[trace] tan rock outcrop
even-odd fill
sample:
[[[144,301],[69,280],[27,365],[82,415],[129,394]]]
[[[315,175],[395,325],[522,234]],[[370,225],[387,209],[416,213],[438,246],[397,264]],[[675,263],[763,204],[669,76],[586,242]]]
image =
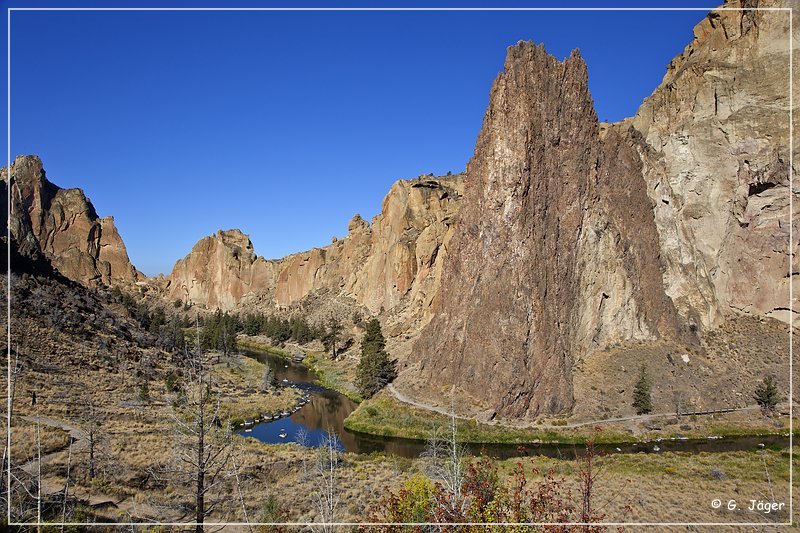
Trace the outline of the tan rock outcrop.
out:
[[[666,270],[664,278],[668,293],[681,312],[707,327],[718,322],[732,309],[755,315],[770,315],[788,322],[789,246],[789,195],[797,192],[789,190],[789,13],[776,11],[713,11],[695,27],[693,42],[670,64],[662,84],[644,102],[635,117],[615,127],[633,126],[643,135],[647,149],[644,159],[647,189],[656,206],[655,214]],[[763,1],[759,2],[728,1],[726,7],[789,7],[787,2]],[[800,33],[794,32],[795,59],[800,51]],[[795,241],[792,245],[796,258],[798,216],[794,214]],[[796,261],[790,270],[795,277],[799,270]],[[800,123],[795,112],[795,132]],[[793,152],[798,153],[797,135]]]
[[[564,413],[573,406],[572,377],[574,365],[611,344],[666,339],[685,345],[699,342],[697,334],[741,313],[788,318],[789,243],[788,86],[788,15],[784,12],[714,12],[695,29],[696,40],[671,65],[663,82],[632,119],[600,127],[587,89],[585,64],[575,52],[563,64],[527,42],[510,48],[504,72],[496,79],[474,156],[468,166],[463,204],[444,270],[437,312],[412,349],[412,367],[398,383],[410,395],[431,402],[455,385],[460,411],[471,414],[488,412],[511,418],[533,418],[544,413]]]
[[[349,222],[347,235],[327,246],[273,260],[256,257],[248,238],[239,232],[223,232],[200,241],[189,256],[178,262],[167,279],[169,296],[212,308],[231,309],[258,301],[286,308],[312,295],[324,293],[326,299],[345,297],[375,313],[383,311],[402,316],[399,320],[405,322],[421,318],[436,292],[434,288],[442,258],[441,247],[447,238],[457,210],[462,189],[462,178],[458,176],[436,178],[425,176],[412,180],[400,180],[394,184],[384,200],[381,213],[374,218],[371,225],[358,215]]]
[[[93,206],[80,189],[61,189],[47,180],[40,158],[33,156],[18,156],[10,168],[4,167],[1,172],[3,181],[11,184],[11,206],[9,220],[9,230],[18,247],[21,254],[42,253],[63,276],[87,286],[106,285],[131,285],[142,277],[129,260],[125,246],[117,231],[112,217],[99,218]]]
[[[249,238],[237,229],[224,231],[220,230],[215,234],[201,239],[187,256],[176,263],[166,281],[168,298],[201,305],[209,308],[232,309],[241,302],[257,297],[274,285],[275,277],[274,265],[255,254]]]

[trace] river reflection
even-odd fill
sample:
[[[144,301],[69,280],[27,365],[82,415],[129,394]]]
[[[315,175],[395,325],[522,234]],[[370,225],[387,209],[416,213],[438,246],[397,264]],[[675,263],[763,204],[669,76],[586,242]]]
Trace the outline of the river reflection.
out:
[[[308,368],[271,354],[263,352],[244,350],[244,354],[270,366],[278,382],[285,386],[294,386],[309,392],[309,402],[290,416],[277,420],[258,424],[251,428],[238,431],[240,435],[254,438],[266,443],[279,443],[296,442],[308,446],[319,446],[331,430],[337,434],[343,451],[357,453],[386,452],[409,458],[418,457],[425,449],[425,442],[410,439],[388,438],[354,433],[344,429],[344,420],[358,406],[344,394],[315,385],[316,375]],[[767,447],[778,449],[788,447],[788,437],[773,436],[699,440],[666,440],[657,442],[594,446],[597,452],[606,454],[621,453],[656,453],[666,451],[679,451],[695,453],[761,449]],[[540,455],[556,458],[571,459],[585,451],[581,446],[567,445],[532,444],[519,446],[511,445],[467,445],[468,452],[476,455],[483,454],[498,458]]]

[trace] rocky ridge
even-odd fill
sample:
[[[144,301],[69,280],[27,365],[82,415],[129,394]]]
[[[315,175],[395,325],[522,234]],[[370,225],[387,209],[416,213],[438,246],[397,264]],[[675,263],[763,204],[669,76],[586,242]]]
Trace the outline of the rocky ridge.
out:
[[[433,404],[454,386],[462,414],[525,420],[572,410],[577,402],[574,375],[613,353],[612,347],[654,344],[701,352],[709,334],[745,315],[756,326],[766,317],[789,321],[788,283],[800,269],[788,260],[799,244],[788,241],[790,188],[788,102],[788,18],[781,12],[712,11],[695,29],[695,39],[668,67],[664,80],[633,117],[614,124],[599,124],[588,89],[586,65],[577,51],[561,62],[530,42],[510,47],[504,70],[495,81],[475,152],[464,176],[402,180],[394,184],[370,224],[356,214],[346,236],[325,246],[279,259],[258,257],[248,237],[238,230],[221,231],[198,242],[166,279],[156,281],[162,297],[214,309],[234,310],[315,308],[335,301],[339,313],[359,308],[382,317],[392,354],[399,357],[403,371],[396,385],[405,395]],[[39,158],[25,155],[3,172],[2,186],[11,186],[10,228],[16,251],[28,257],[43,255],[63,275],[86,286],[129,285],[146,279],[132,266],[111,218],[100,219],[80,189],[63,190],[47,181]],[[753,7],[733,0],[727,7]],[[797,236],[797,217],[790,221]]]
[[[696,347],[703,332],[743,313],[787,319],[789,262],[789,197],[788,134],[788,18],[782,12],[714,11],[696,27],[694,42],[671,64],[662,83],[633,118],[611,125],[599,125],[587,90],[585,65],[576,51],[561,63],[530,42],[510,47],[504,71],[495,81],[475,154],[467,168],[463,207],[443,273],[441,304],[412,350],[412,367],[398,383],[412,397],[433,401],[454,386],[461,411],[518,419],[571,411],[574,401],[571,376],[584,359],[616,343],[664,341]]]
[[[18,156],[10,167],[4,167],[0,172],[3,199],[7,196],[10,185],[10,205],[9,232],[18,252],[26,257],[43,256],[64,276],[85,286],[113,285],[130,286],[143,277],[130,262],[125,246],[115,226],[113,217],[100,218],[89,200],[80,189],[62,189],[47,180],[41,161],[37,156]]]
[[[327,246],[273,260],[257,257],[248,238],[238,230],[222,231],[198,242],[189,255],[178,261],[166,281],[167,297],[213,309],[218,308],[228,310],[256,305],[288,308],[308,297],[323,294],[325,299],[346,298],[374,314],[388,312],[403,316],[405,321],[421,319],[435,297],[440,263],[444,256],[443,245],[449,237],[458,209],[463,183],[461,176],[432,177],[421,176],[411,180],[400,180],[393,185],[383,202],[381,212],[369,223],[356,214],[348,225],[348,234]]]

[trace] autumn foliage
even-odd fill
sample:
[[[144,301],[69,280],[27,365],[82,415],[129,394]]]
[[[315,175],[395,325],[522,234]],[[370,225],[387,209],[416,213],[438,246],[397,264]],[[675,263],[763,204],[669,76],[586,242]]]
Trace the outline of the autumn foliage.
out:
[[[418,473],[409,478],[396,493],[391,492],[372,510],[369,521],[391,525],[369,526],[368,530],[421,532],[431,530],[431,526],[449,531],[485,531],[488,524],[504,525],[503,531],[584,531],[588,532],[603,531],[603,527],[595,524],[603,519],[603,515],[592,509],[592,488],[597,478],[596,457],[590,444],[586,455],[577,460],[578,492],[575,500],[565,486],[564,480],[556,478],[553,471],[541,472],[535,469],[526,470],[522,463],[518,463],[511,474],[503,480],[491,459],[484,457],[471,463],[467,468],[461,491],[464,502],[454,506],[451,497],[441,485]],[[441,524],[458,524],[441,528]]]

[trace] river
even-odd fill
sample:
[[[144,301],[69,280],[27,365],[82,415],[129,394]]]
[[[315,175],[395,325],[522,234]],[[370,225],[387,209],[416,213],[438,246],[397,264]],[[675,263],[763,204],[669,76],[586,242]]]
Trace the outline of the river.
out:
[[[357,453],[385,452],[408,458],[418,457],[425,450],[425,443],[417,440],[374,436],[347,431],[344,426],[344,420],[358,405],[341,393],[314,384],[316,375],[306,367],[275,355],[259,351],[243,350],[244,354],[270,366],[277,380],[285,386],[294,386],[309,393],[309,401],[290,416],[274,421],[260,423],[250,428],[237,431],[240,435],[271,444],[297,442],[309,446],[319,446],[330,430],[336,433],[343,451]],[[616,453],[658,453],[668,451],[678,451],[695,453],[749,450],[756,450],[766,447],[777,449],[788,447],[789,437],[775,436],[707,439],[675,440],[666,439],[658,442],[600,445],[595,446],[596,452],[609,454]],[[532,455],[544,455],[549,457],[570,459],[583,452],[581,446],[548,444],[509,445],[487,444],[476,444],[466,446],[472,454],[484,454],[497,458],[505,458]]]

